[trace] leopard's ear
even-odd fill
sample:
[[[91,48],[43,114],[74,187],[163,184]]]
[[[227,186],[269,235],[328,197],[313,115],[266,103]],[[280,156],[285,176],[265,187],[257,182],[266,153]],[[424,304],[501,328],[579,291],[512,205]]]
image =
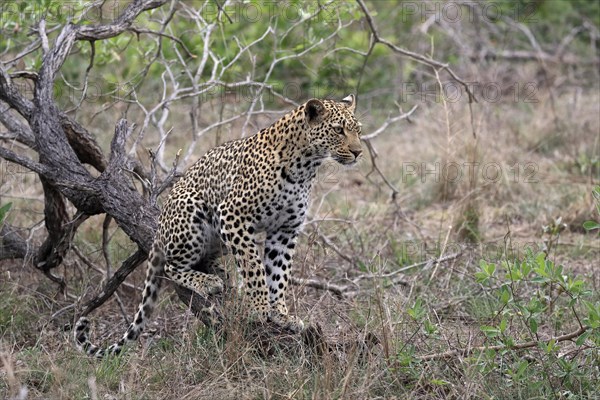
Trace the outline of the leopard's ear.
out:
[[[326,114],[326,109],[324,105],[320,100],[316,99],[310,99],[305,105],[305,110],[304,110],[307,120],[310,125],[314,125],[322,122]]]
[[[350,112],[354,113],[356,106],[356,98],[354,94],[351,94],[344,98],[343,98],[341,102],[345,104],[349,110]]]

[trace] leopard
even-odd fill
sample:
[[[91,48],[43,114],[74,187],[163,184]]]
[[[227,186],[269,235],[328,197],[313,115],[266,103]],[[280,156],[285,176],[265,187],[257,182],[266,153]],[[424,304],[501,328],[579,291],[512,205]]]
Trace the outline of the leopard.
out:
[[[339,101],[313,98],[300,105],[269,126],[250,136],[227,142],[211,149],[194,163],[173,186],[162,206],[157,231],[149,251],[142,298],[132,321],[121,339],[107,347],[99,347],[90,341],[90,320],[84,316],[75,324],[74,335],[77,348],[91,356],[117,355],[129,344],[139,338],[156,305],[162,281],[169,280],[202,296],[208,296],[223,292],[225,286],[223,275],[206,271],[223,271],[219,260],[226,254],[231,254],[243,283],[241,297],[252,315],[263,321],[269,321],[284,330],[296,334],[305,329],[302,319],[289,313],[286,304],[286,294],[291,282],[291,268],[298,237],[306,217],[312,187],[320,165],[330,158],[345,166],[353,166],[362,158],[361,124],[355,115],[357,97],[352,94]]]

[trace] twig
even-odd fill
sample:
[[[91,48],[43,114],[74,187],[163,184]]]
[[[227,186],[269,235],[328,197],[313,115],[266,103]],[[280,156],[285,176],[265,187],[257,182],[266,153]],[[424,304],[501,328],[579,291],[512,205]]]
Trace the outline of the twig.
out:
[[[109,240],[110,242],[109,235],[109,229],[112,217],[106,213],[102,228],[102,252],[105,260],[106,270],[106,280],[108,280],[112,274],[112,268],[108,248]]]
[[[368,177],[374,171],[376,171],[392,191],[392,200],[395,200],[399,191],[388,179],[379,168],[376,162],[378,155],[376,150],[370,140],[376,137],[386,129],[391,124],[404,119],[408,119],[415,111],[418,107],[418,105],[414,105],[411,110],[407,112],[392,118],[388,118],[379,128],[370,134],[360,137],[367,145],[371,161],[372,169],[366,176]],[[399,108],[401,112],[400,106]]]
[[[355,260],[347,255],[334,244],[328,237],[321,233],[317,231],[316,232],[317,235],[325,245],[330,248],[340,257],[349,263],[353,265],[357,262]]]
[[[363,1],[364,0],[356,0],[363,11],[373,37],[374,43],[381,43],[397,53],[405,56],[429,66],[435,69],[439,69],[444,70],[449,73],[452,78],[464,87],[469,97],[469,102],[477,102],[476,98],[469,87],[469,85],[456,75],[456,73],[451,69],[447,63],[442,63],[436,60],[408,50],[401,48],[381,37],[371,15]]]
[[[363,279],[386,278],[390,278],[396,275],[406,271],[412,269],[424,266],[428,264],[432,264],[435,262],[441,263],[453,260],[461,256],[462,254],[461,252],[457,252],[440,258],[436,258],[416,263],[406,266],[400,268],[392,272],[384,274],[376,274],[362,275],[354,279],[353,282],[356,283]]]
[[[218,0],[214,0],[220,12],[222,12],[228,20],[230,24],[233,24],[233,22],[231,18],[223,8],[219,1]]]
[[[90,40],[90,60],[88,65],[84,73],[84,81],[82,91],[82,93],[78,102],[74,107],[66,111],[66,113],[70,113],[70,112],[79,110],[82,104],[86,97],[89,85],[89,74],[94,65],[95,53],[95,42]],[[66,82],[66,78],[64,81]]]
[[[469,109],[471,120],[471,125],[473,137],[476,138],[476,134],[475,127],[473,123],[474,119],[472,105],[470,104],[477,101],[476,97],[467,83],[456,75],[456,73],[449,67],[448,63],[442,63],[429,57],[401,48],[381,37],[371,15],[363,1],[364,0],[357,0],[358,3],[363,11],[373,37],[374,43],[381,43],[397,53],[429,66],[436,70],[445,70],[453,79],[464,87],[469,99]]]
[[[511,346],[502,345],[490,346],[483,346],[452,350],[440,353],[436,353],[417,357],[419,360],[426,361],[462,356],[466,356],[478,351],[495,350],[503,350],[505,349],[516,350],[535,347],[542,343],[548,343],[552,341],[557,343],[573,339],[580,336],[590,328],[587,327],[579,327],[576,331],[560,336],[550,338],[546,340],[532,341],[521,343]]]
[[[188,56],[195,59],[195,56],[188,48],[183,41],[173,35],[167,34],[161,31],[156,31],[148,29],[137,27],[132,27],[127,30],[136,33],[136,35],[142,34],[142,33],[155,35],[167,38],[179,44],[185,51]]]
[[[49,48],[48,37],[46,31],[46,22],[44,18],[42,18],[39,23],[38,26],[38,32],[41,40],[42,50],[43,56],[44,56],[49,52]]]
[[[108,247],[110,240],[109,233],[109,229],[112,218],[110,215],[106,214],[103,224],[102,228],[102,251],[105,261],[106,266],[105,277],[107,283],[111,277],[112,273],[112,269]],[[130,323],[128,316],[122,301],[116,290],[114,294],[122,315],[126,324]]]
[[[442,249],[439,256],[443,256],[446,250],[450,234],[452,231],[452,226],[451,224],[448,228],[448,229]],[[433,280],[441,262],[440,263],[441,258],[438,258],[438,259],[432,272],[430,277],[429,282],[433,281]]]
[[[70,304],[60,309],[54,313],[50,316],[50,319],[54,319],[63,313],[75,307],[75,304]]]
[[[370,172],[366,174],[367,179],[375,170],[384,181],[387,186],[392,190],[392,199],[394,202],[399,191],[387,178],[383,173],[378,166],[376,162],[378,155],[375,149],[370,141],[365,141],[368,149],[371,160],[372,168]]]
[[[128,314],[128,313],[125,308],[122,300],[116,290],[114,294],[122,316],[126,325],[130,325],[130,320]]]
[[[418,107],[418,105],[414,105],[411,110],[407,112],[392,118],[388,118],[382,125],[373,132],[367,135],[360,136],[362,141],[367,141],[376,137],[386,129],[390,125],[401,120],[409,118],[416,110]]]
[[[340,298],[342,298],[358,291],[356,288],[346,285],[335,284],[314,278],[310,279],[298,278],[292,277],[291,280],[292,284],[310,287],[317,289],[330,291]],[[407,266],[386,274],[369,274],[361,275],[351,281],[354,286],[359,287],[358,282],[364,279],[372,279],[391,278],[398,274],[407,270],[428,264],[432,264],[436,262],[440,263],[449,261],[458,258],[462,253],[456,253],[437,259],[432,259]],[[392,284],[405,283],[392,280]],[[387,285],[388,287],[392,285]]]
[[[141,249],[139,249],[124,261],[121,266],[116,272],[108,281],[101,292],[94,298],[86,303],[83,312],[79,315],[85,316],[105,302],[115,291],[130,273],[142,262],[146,259],[147,255],[148,254]]]
[[[156,159],[156,152],[152,150],[148,150],[151,163],[150,186],[149,190],[150,194],[149,198],[150,204],[157,205],[157,200],[159,195],[170,186],[173,180],[177,174],[177,168],[182,150],[183,149],[179,149],[174,159],[172,164],[172,168],[161,184],[157,186]]]
[[[340,298],[343,298],[346,293],[352,289],[347,286],[342,286],[319,280],[315,279],[308,279],[291,277],[291,283],[295,285],[302,286],[311,287],[317,289],[330,291]]]
[[[106,270],[96,266],[89,258],[84,255],[78,247],[74,246],[73,245],[72,249],[77,256],[86,266],[104,276],[107,274]],[[141,288],[128,282],[125,281],[121,284],[124,286],[137,291],[141,291]]]

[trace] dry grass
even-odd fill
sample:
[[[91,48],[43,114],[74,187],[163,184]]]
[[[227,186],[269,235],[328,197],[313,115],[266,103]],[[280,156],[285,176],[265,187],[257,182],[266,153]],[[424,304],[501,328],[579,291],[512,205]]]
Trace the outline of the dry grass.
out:
[[[53,313],[77,301],[79,295],[96,291],[103,276],[87,268],[76,256],[70,256],[59,271],[69,281],[69,294],[62,295],[46,280],[18,262],[3,262],[0,306],[0,398],[91,399],[231,399],[501,398],[562,397],[567,390],[579,399],[597,392],[598,370],[588,356],[580,355],[583,375],[570,384],[548,370],[554,361],[535,350],[505,354],[497,361],[498,369],[486,369],[496,356],[485,354],[419,363],[415,356],[490,343],[479,328],[492,323],[498,308],[492,294],[472,278],[482,258],[497,262],[508,258],[503,252],[506,234],[510,232],[515,259],[523,258],[526,246],[543,246],[542,227],[560,216],[568,225],[551,256],[570,274],[582,277],[592,293],[591,301],[597,301],[600,277],[593,267],[600,256],[598,236],[581,233],[581,221],[593,218],[592,184],[599,181],[598,93],[588,93],[575,104],[573,93],[558,95],[556,116],[547,97],[541,96],[538,103],[479,103],[475,109],[476,140],[472,137],[469,113],[461,104],[448,104],[451,124],[449,132],[441,104],[422,105],[412,123],[398,125],[375,140],[379,166],[401,192],[393,202],[389,190],[366,161],[350,171],[333,166],[324,168],[316,188],[310,217],[296,257],[295,276],[317,278],[355,289],[342,300],[329,291],[295,285],[290,305],[305,321],[320,324],[331,343],[343,343],[374,333],[381,342],[363,355],[358,347],[319,356],[299,343],[300,352],[290,353],[283,348],[266,357],[258,352],[255,343],[244,339],[242,321],[229,327],[226,338],[202,326],[168,289],[140,345],[117,358],[95,361],[75,352],[70,333],[63,328],[71,311],[49,318]],[[12,217],[22,224],[40,221],[41,204],[30,174],[19,181],[4,181],[3,191],[14,196]],[[93,315],[96,341],[118,338],[126,325],[113,300]],[[83,225],[75,240],[79,249],[97,265],[104,267],[100,244],[102,218],[92,218]],[[450,182],[436,181],[434,175],[409,169],[413,164],[431,170],[441,161],[462,167],[463,176]],[[542,334],[563,334],[575,325],[570,316],[549,314]],[[446,263],[415,267],[387,278],[377,277],[418,262],[460,250],[463,256]],[[510,374],[512,362],[525,359],[540,376],[519,381]],[[125,258],[131,248],[117,232],[110,249],[113,262]],[[118,291],[128,313],[132,313],[140,293],[126,286]],[[483,175],[481,166],[473,183],[468,180],[468,162],[499,169],[501,176]],[[470,229],[476,244],[465,247],[460,229]],[[140,268],[128,282],[140,287],[144,275]],[[374,127],[382,116],[372,114],[366,121]],[[527,338],[526,331],[511,332],[517,340]],[[415,318],[417,301],[422,303],[422,316]],[[206,137],[202,147],[209,147],[215,139]],[[598,349],[592,345],[591,353],[598,362]]]

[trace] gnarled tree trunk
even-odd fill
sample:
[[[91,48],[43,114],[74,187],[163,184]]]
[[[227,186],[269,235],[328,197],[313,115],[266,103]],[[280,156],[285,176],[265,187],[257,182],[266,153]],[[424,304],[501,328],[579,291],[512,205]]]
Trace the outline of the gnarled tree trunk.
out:
[[[125,141],[131,132],[125,120],[118,121],[107,161],[93,135],[77,122],[59,109],[53,96],[54,81],[61,66],[77,40],[93,41],[117,36],[129,28],[137,16],[142,12],[162,6],[167,0],[136,0],[129,4],[113,23],[104,25],[80,25],[68,24],[63,27],[53,46],[48,46],[44,21],[40,22],[38,29],[44,48],[42,64],[38,72],[27,77],[34,80],[35,88],[31,101],[23,95],[8,72],[0,68],[0,101],[3,111],[0,115],[0,122],[10,130],[16,140],[37,153],[38,161],[0,146],[0,157],[34,171],[41,179],[45,199],[44,218],[47,235],[41,246],[33,248],[15,228],[4,222],[1,230],[0,259],[13,258],[23,258],[57,282],[64,284],[61,279],[52,275],[51,270],[60,264],[70,246],[75,233],[80,224],[90,216],[102,213],[109,214],[138,247],[137,252],[130,256],[106,284],[102,292],[85,306],[83,313],[88,313],[108,298],[131,271],[144,260],[149,250],[157,225],[158,210],[155,204],[138,192],[132,180],[133,161],[125,154]],[[77,211],[73,216],[67,213],[67,201],[74,205]],[[83,164],[88,164],[101,174],[97,177],[91,174]]]

